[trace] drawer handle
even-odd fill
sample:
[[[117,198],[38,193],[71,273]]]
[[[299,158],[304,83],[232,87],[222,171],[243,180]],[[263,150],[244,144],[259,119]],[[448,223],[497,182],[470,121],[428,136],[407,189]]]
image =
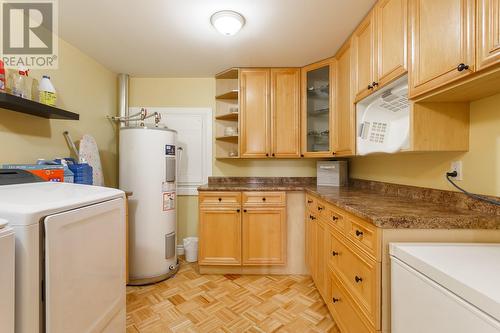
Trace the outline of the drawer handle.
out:
[[[336,303],[340,301],[340,298],[337,298],[333,297],[332,300],[333,303]]]
[[[457,68],[458,71],[461,72],[465,70],[468,70],[469,69],[469,65],[467,65],[463,63],[462,63],[458,65]]]
[[[240,213],[240,209],[237,209],[237,213]]]
[[[266,199],[265,196],[264,198],[263,196],[262,201],[264,201],[265,203]]]
[[[355,233],[357,237],[359,237],[363,236],[363,232],[359,230],[356,230]]]
[[[363,280],[361,277],[357,276],[355,276],[355,282],[358,283],[362,282]]]
[[[311,215],[308,217],[312,220],[315,220],[317,218]]]
[[[307,200],[308,205],[309,204],[313,203],[313,201],[311,200]]]
[[[339,252],[333,251],[332,252],[332,256],[335,256],[333,257],[338,256],[340,255]]]
[[[221,202],[222,200],[222,198],[218,198],[218,201]]]
[[[319,206],[317,207],[318,211],[320,211],[324,209],[324,207]]]

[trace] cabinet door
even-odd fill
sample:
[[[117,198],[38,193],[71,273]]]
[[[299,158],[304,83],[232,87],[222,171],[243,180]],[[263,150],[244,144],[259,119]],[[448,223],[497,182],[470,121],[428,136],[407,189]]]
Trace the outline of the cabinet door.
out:
[[[279,158],[300,158],[300,69],[294,68],[289,69],[271,69],[271,120],[272,156]]]
[[[333,112],[335,121],[334,122],[335,127],[334,136],[334,151],[336,156],[349,156],[355,154],[355,139],[356,135],[355,126],[355,112],[353,96],[353,75],[351,57],[352,55],[350,39],[336,55],[337,62],[336,79],[336,99],[335,97],[336,106]]]
[[[334,59],[330,59],[304,67],[301,74],[302,78],[302,115],[301,119],[302,123],[302,154],[306,157],[328,157],[332,155],[332,143],[333,139],[331,131],[333,123],[332,120],[331,108],[333,104],[333,83]]]
[[[308,268],[313,279],[315,279],[317,266],[316,259],[316,237],[317,231],[316,229],[317,221],[316,217],[312,214],[308,212],[306,218],[306,258]]]
[[[286,207],[278,207],[276,208],[244,208],[242,221],[243,227],[242,233],[243,237],[242,247],[243,249],[243,265],[282,265],[286,263],[286,236],[287,232],[286,219]]]
[[[474,71],[475,64],[474,59],[474,6],[475,0],[410,0],[410,8],[409,13],[411,29],[410,38],[411,51],[410,62],[410,98],[422,94],[468,75]]]
[[[407,0],[380,0],[375,7],[376,39],[376,81],[381,87],[404,74],[407,70]]]
[[[200,208],[199,245],[199,265],[241,265],[241,213],[239,208],[235,207],[229,207],[225,208]]]
[[[477,0],[477,39],[478,43],[477,48],[477,69],[479,70],[492,65],[500,63],[500,0]]]
[[[270,105],[269,101],[270,73],[269,69],[242,69],[240,76],[240,109],[241,121],[240,125],[241,131],[241,158],[261,158],[269,156],[270,148]]]
[[[374,50],[374,15],[372,10],[362,22],[354,33],[352,39],[354,56],[355,72],[355,87],[356,101],[358,101],[369,95],[374,89],[373,83],[377,80],[374,76],[375,53]]]

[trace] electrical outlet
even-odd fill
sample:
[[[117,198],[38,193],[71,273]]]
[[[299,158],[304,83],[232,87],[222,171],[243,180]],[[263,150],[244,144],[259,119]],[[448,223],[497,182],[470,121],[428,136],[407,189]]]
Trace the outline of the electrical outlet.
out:
[[[457,172],[457,176],[452,178],[455,180],[457,180],[459,181],[463,180],[462,167],[462,161],[453,161],[451,164],[451,172],[455,171]]]

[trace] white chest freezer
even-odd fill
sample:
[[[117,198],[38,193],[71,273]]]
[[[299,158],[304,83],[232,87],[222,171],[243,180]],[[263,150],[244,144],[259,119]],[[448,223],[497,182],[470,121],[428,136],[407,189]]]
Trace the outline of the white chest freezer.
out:
[[[0,171],[0,184],[10,183],[10,185],[0,185],[0,216],[8,220],[15,233],[15,284],[15,332],[22,333],[48,332],[53,333],[80,332],[125,332],[125,225],[124,192],[114,189],[76,184],[43,182],[15,184],[8,173]]]
[[[394,243],[390,245],[391,265],[391,333],[468,333],[472,332],[491,333],[500,333],[500,244],[467,244],[425,243],[403,244]]]

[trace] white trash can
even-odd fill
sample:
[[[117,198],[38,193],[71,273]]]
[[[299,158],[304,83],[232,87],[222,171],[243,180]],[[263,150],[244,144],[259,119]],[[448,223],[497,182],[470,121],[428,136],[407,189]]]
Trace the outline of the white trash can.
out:
[[[196,262],[197,260],[198,248],[198,237],[188,237],[183,239],[185,258],[187,262]]]

